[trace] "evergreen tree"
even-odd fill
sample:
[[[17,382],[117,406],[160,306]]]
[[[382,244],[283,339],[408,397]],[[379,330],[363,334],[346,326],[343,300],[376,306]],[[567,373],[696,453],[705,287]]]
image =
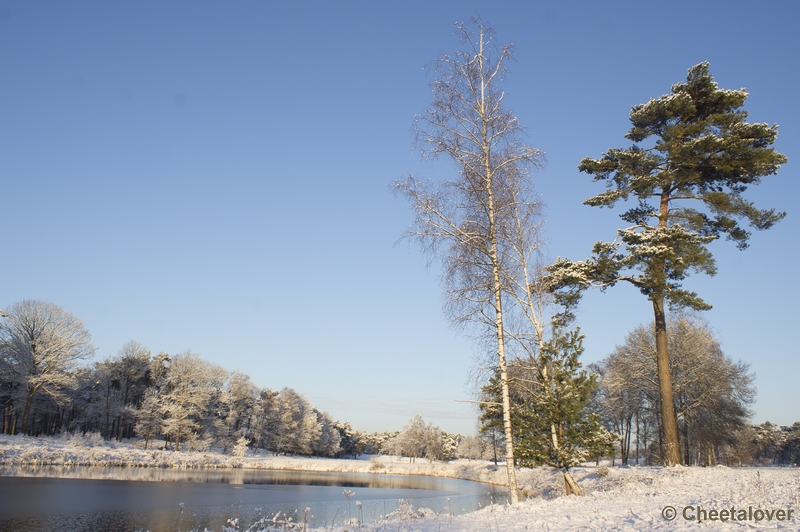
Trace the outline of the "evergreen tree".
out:
[[[567,493],[581,494],[581,490],[569,470],[591,456],[605,455],[611,452],[617,437],[603,428],[598,415],[589,409],[592,392],[597,388],[596,376],[583,370],[579,358],[583,350],[582,343],[583,337],[578,330],[567,333],[556,327],[548,341],[544,342],[538,357],[525,360],[515,359],[509,367],[510,389],[515,446],[519,463],[526,466],[546,465],[562,470]],[[497,423],[496,411],[501,397],[496,375],[482,389],[481,411],[482,433],[491,430]]]
[[[105,364],[110,373],[118,392],[118,397],[120,404],[116,421],[116,438],[121,441],[123,437],[131,437],[135,414],[143,399],[148,386],[150,377],[149,373],[151,360],[151,354],[148,348],[135,341],[129,341],[122,348],[116,358],[106,361]]]
[[[563,472],[567,494],[581,494],[581,490],[568,469],[579,464],[592,455],[600,455],[610,453],[615,436],[604,429],[597,414],[589,411],[588,407],[592,392],[597,388],[596,375],[583,371],[579,358],[583,350],[582,344],[583,336],[576,330],[566,333],[557,328],[550,339],[544,345],[531,375],[521,381],[525,383],[524,400],[515,405],[512,411],[515,429],[519,435],[518,454],[521,464],[529,466],[546,465],[559,469]]]
[[[493,459],[496,466],[498,462],[497,453],[498,446],[504,443],[503,416],[503,408],[500,381],[500,372],[496,369],[489,381],[481,390],[479,407],[480,411],[480,424],[479,433],[492,445]]]
[[[316,441],[312,442],[313,452],[316,456],[324,456],[331,457],[337,455],[342,449],[342,436],[340,432],[338,423],[333,420],[327,412],[320,412],[315,409],[318,423],[320,427],[319,435]]]
[[[741,196],[748,186],[760,183],[762,177],[775,174],[787,158],[771,147],[777,136],[778,127],[744,122],[748,114],[741,109],[748,95],[745,90],[720,90],[709,72],[709,63],[702,63],[690,69],[686,82],[673,85],[671,93],[632,108],[630,115],[632,126],[625,137],[635,144],[628,149],[610,149],[599,159],[583,158],[579,170],[606,184],[608,190],[583,202],[589,206],[612,207],[619,201],[635,200],[636,204],[620,216],[630,226],[620,230],[614,242],[596,242],[591,259],[578,262],[560,259],[550,267],[549,284],[564,303],[575,304],[586,287],[595,286],[604,289],[621,281],[632,283],[651,301],[654,308],[658,374],[667,465],[680,464],[677,421],[670,378],[665,303],[674,308],[688,307],[700,311],[711,307],[695,293],[682,289],[681,282],[692,272],[716,273],[715,262],[707,246],[710,242],[722,236],[744,249],[751,234],[739,224],[744,218],[754,229],[767,230],[786,215],[773,209],[760,210]]]
[[[268,389],[261,389],[253,409],[253,429],[252,434],[254,447],[276,451],[277,445],[278,427],[280,423],[279,392]]]
[[[357,434],[353,429],[349,422],[342,423],[338,421],[334,421],[332,425],[339,434],[339,441],[340,449],[337,454],[337,457],[344,458],[356,458],[359,455]]]

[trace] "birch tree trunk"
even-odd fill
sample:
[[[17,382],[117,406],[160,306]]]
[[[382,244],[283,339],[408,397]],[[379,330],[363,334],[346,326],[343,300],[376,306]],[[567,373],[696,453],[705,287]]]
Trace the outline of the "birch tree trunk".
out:
[[[516,480],[515,461],[515,456],[513,442],[513,433],[511,419],[511,410],[508,373],[505,352],[505,338],[503,332],[503,325],[502,302],[499,281],[496,281],[497,312],[496,316],[497,322],[497,338],[501,388],[503,407],[503,419],[506,453],[506,463],[507,473],[512,504],[520,501],[520,494]]]

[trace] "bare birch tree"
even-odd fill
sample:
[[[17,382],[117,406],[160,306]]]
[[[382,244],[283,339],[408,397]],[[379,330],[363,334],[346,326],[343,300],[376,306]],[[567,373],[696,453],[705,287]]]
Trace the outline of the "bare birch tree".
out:
[[[513,115],[503,107],[504,92],[499,88],[506,74],[506,63],[513,59],[513,45],[499,46],[494,37],[494,30],[486,26],[480,18],[475,18],[468,24],[455,25],[464,49],[452,56],[442,55],[432,65],[436,78],[432,81],[433,104],[425,113],[417,117],[417,141],[426,156],[433,159],[445,155],[457,165],[458,179],[437,185],[410,177],[395,184],[396,192],[410,200],[417,217],[405,236],[417,239],[425,251],[442,262],[448,314],[452,322],[459,324],[478,323],[482,331],[490,330],[494,339],[501,381],[507,470],[512,501],[517,502],[519,498],[514,467],[515,462],[508,388],[504,295],[513,266],[510,260],[509,228],[513,226],[514,208],[527,199],[524,193],[531,167],[540,165],[543,157],[541,152],[524,144],[520,139],[524,129]]]

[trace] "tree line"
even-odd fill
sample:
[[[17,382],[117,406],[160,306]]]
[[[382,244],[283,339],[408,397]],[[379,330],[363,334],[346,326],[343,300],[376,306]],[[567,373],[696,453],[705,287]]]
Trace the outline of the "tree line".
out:
[[[82,321],[54,304],[25,300],[10,307],[0,334],[0,401],[3,434],[53,435],[63,432],[98,433],[107,439],[143,438],[146,447],[198,450],[214,447],[230,453],[248,448],[297,455],[349,457],[365,454],[392,454],[415,460],[498,459],[505,445],[497,371],[482,390],[480,435],[476,437],[449,433],[415,415],[401,431],[372,433],[354,430],[349,423],[335,421],[290,387],[277,391],[255,386],[248,375],[212,364],[191,352],[155,355],[134,340],[125,344],[116,356],[84,366],[79,363],[96,352]],[[535,359],[513,358],[508,367],[518,465],[563,467],[602,457],[619,458],[620,463],[660,463],[664,457],[653,329],[640,325],[605,359],[584,371],[580,366],[581,338],[575,334],[545,346],[544,367]],[[748,365],[728,359],[707,323],[694,315],[676,315],[668,338],[684,462],[703,465],[800,464],[800,422],[785,428],[767,422],[760,425],[747,424],[755,389]],[[543,367],[550,369],[553,389],[541,388]],[[552,444],[553,419],[559,431],[560,455]]]
[[[256,386],[247,374],[222,368],[189,351],[173,355],[161,353],[155,355],[135,340],[125,344],[116,356],[88,365],[80,364],[96,353],[89,334],[80,319],[55,304],[26,300],[8,307],[0,334],[0,399],[3,434],[52,435],[62,432],[99,433],[106,439],[144,438],[146,448],[157,442],[164,448],[201,450],[217,446],[228,452],[238,444],[279,453],[321,456],[341,456],[355,454],[353,431],[349,424],[335,421],[326,413],[318,410],[302,395],[289,387],[276,391]]]
[[[54,435],[64,432],[101,435],[104,439],[143,439],[145,449],[152,447],[179,450],[204,450],[214,447],[226,452],[241,452],[249,448],[285,454],[331,457],[352,457],[362,454],[392,454],[412,459],[445,460],[462,457],[479,458],[486,454],[489,446],[476,438],[446,432],[416,416],[400,431],[373,433],[354,430],[350,423],[335,421],[326,413],[316,409],[303,395],[288,387],[278,391],[256,386],[246,374],[210,363],[190,351],[172,355],[152,352],[136,341],[127,342],[115,356],[89,364],[80,364],[96,353],[83,321],[57,305],[27,299],[8,308],[0,334],[0,419],[3,434]]]

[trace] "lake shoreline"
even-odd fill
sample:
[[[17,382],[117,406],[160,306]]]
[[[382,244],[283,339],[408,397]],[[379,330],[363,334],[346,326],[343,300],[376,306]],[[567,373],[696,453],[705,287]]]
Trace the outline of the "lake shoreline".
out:
[[[158,449],[143,450],[143,442],[139,440],[128,440],[121,442],[76,436],[68,437],[39,437],[0,435],[0,466],[68,466],[183,469],[264,469],[293,471],[338,472],[424,476],[449,478],[479,482],[497,486],[507,486],[505,468],[503,464],[496,466],[491,462],[482,460],[429,461],[421,458],[412,463],[408,458],[382,455],[364,456],[354,459],[274,455],[264,450],[257,454],[250,450],[243,456],[233,456],[214,449],[203,451],[178,451]]]

